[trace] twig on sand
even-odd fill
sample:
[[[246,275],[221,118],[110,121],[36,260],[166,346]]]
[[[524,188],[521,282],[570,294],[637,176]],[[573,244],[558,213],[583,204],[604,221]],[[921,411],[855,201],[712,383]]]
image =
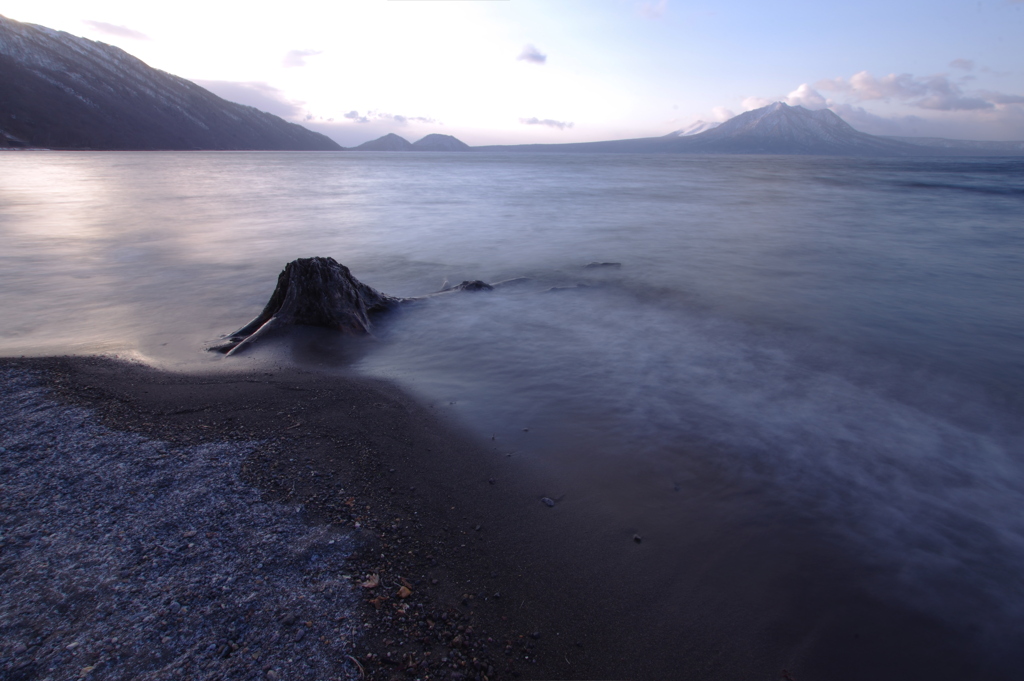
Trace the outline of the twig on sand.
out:
[[[365,671],[363,667],[359,661],[355,657],[351,655],[346,655],[346,657],[354,663],[358,669],[360,674],[360,678],[365,678]]]

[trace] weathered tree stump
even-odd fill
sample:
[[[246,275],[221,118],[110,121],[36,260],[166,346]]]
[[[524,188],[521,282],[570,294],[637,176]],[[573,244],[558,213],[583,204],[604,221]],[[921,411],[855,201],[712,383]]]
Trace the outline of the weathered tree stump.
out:
[[[348,268],[329,257],[301,258],[288,263],[279,275],[276,288],[264,309],[257,317],[237,331],[225,337],[226,342],[208,349],[232,355],[239,353],[273,330],[290,325],[302,325],[326,328],[357,336],[370,334],[371,316],[391,309],[400,304],[458,291],[490,290],[492,286],[481,281],[466,281],[433,294],[416,298],[399,298],[383,294],[353,277]]]

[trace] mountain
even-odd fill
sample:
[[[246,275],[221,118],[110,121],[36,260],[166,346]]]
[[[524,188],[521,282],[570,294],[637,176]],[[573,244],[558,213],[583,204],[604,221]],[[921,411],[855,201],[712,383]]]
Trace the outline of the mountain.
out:
[[[687,128],[662,137],[565,144],[542,144],[475,147],[475,151],[630,153],[747,154],[860,156],[886,156],[891,157],[1024,155],[1024,142],[972,142],[918,138],[896,138],[873,136],[856,130],[830,110],[809,110],[801,106],[789,106],[781,101],[741,114],[712,128],[686,135]]]
[[[357,151],[466,151],[472,149],[468,145],[453,136],[438,134],[430,134],[414,143],[410,143],[403,138],[393,133],[362,144],[351,149]]]
[[[782,102],[776,102],[771,105],[743,113],[712,129],[685,139],[685,152],[696,153],[782,154],[853,156],[906,156],[920,154],[919,150],[903,142],[878,137],[857,131],[829,109],[809,110],[801,106],[792,107]]]
[[[469,151],[471,147],[453,136],[440,134],[430,134],[412,144],[414,150],[421,151]]]
[[[684,128],[672,132],[664,136],[668,138],[683,137],[695,135],[715,128],[721,124],[718,122],[707,122],[699,120],[694,123]]]
[[[414,151],[413,145],[403,138],[393,133],[389,133],[379,138],[362,144],[352,149],[356,151]]]
[[[0,146],[119,150],[341,150],[340,146],[325,136],[256,109],[224,100],[187,80],[150,67],[119,48],[36,25],[17,22],[0,16]]]

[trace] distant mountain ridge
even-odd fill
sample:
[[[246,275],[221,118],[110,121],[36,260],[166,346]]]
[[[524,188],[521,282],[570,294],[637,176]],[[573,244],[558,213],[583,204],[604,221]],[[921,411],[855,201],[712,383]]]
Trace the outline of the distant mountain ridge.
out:
[[[501,145],[473,147],[474,151],[531,152],[648,153],[733,154],[864,156],[910,157],[951,155],[958,156],[1024,156],[1024,142],[975,142],[926,138],[899,138],[875,136],[858,131],[829,109],[809,110],[801,106],[790,106],[780,101],[770,105],[744,113],[716,126],[691,134],[685,129],[659,137],[581,143],[553,144]]]
[[[430,134],[414,143],[409,142],[397,134],[389,133],[379,138],[369,141],[351,149],[357,151],[469,151],[471,147],[453,136],[440,134]]]
[[[141,150],[341,150],[340,146],[328,137],[249,106],[229,102],[187,80],[153,68],[119,48],[33,24],[22,23],[0,16],[0,147],[40,147],[66,149]]]

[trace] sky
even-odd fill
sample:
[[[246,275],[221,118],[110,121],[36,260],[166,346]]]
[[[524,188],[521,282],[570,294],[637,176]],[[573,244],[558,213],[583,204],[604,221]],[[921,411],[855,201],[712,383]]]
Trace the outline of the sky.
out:
[[[248,104],[324,133],[347,147],[393,132],[413,141],[431,133],[451,134],[472,145],[574,142],[664,135],[698,121],[719,121],[775,101],[833,110],[856,128],[871,134],[1024,141],[1024,0],[863,0],[839,3],[804,0],[300,0],[274,3],[228,0],[127,1],[123,0],[4,0],[1,14],[118,46],[156,68],[187,78],[230,100]]]

